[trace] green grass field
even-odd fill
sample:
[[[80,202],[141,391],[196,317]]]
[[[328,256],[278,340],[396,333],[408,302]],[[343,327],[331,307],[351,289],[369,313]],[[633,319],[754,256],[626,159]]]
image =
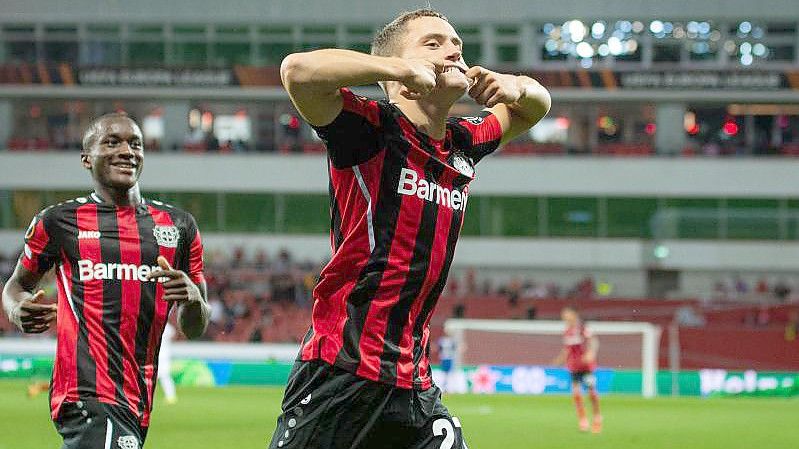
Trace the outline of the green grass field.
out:
[[[577,432],[571,399],[567,396],[534,397],[465,395],[445,397],[445,403],[462,422],[469,446],[473,449],[515,449],[520,448],[563,449],[694,449],[771,449],[794,448],[799,442],[799,401],[795,399],[666,399],[646,400],[636,397],[613,396],[603,397],[605,428],[600,436]],[[158,401],[146,445],[147,449],[265,448],[273,430],[282,392],[280,388],[183,388],[179,390],[180,402],[170,407]],[[25,396],[25,382],[1,381],[0,386],[0,449],[41,449],[59,448],[60,440],[49,419],[46,394],[32,400]]]

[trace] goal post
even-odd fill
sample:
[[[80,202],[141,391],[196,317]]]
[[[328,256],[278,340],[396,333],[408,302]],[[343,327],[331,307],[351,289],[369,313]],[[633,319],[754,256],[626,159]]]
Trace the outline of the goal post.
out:
[[[462,349],[456,352],[456,366],[464,364],[481,364],[548,365],[562,347],[562,335],[566,326],[560,321],[526,320],[448,319],[444,325],[444,330]],[[650,398],[656,396],[660,335],[661,327],[645,322],[589,322],[585,325],[600,341],[598,358],[601,365],[622,368],[640,369],[642,374],[641,392],[644,397]]]

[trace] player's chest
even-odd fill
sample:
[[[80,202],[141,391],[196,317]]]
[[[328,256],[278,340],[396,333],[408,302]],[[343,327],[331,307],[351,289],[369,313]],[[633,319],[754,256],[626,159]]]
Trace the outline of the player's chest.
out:
[[[395,194],[406,197],[405,201],[418,201],[421,205],[429,201],[456,211],[465,209],[468,198],[469,183],[474,179],[474,163],[461,152],[455,149],[429,146],[422,144],[417,140],[411,139],[389,149],[384,162],[383,170],[389,170],[390,174],[389,179],[397,179]]]
[[[183,236],[176,226],[158,226],[147,220],[133,215],[128,217],[123,214],[98,214],[90,219],[71,220],[62,224],[62,247],[70,259],[95,264],[119,264],[136,267],[137,272],[155,266],[158,255],[173,256],[179,247]]]

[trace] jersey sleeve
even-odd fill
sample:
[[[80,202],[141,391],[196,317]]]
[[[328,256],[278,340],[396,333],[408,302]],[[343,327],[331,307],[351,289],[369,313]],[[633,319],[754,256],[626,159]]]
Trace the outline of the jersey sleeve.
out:
[[[187,273],[192,281],[198,285],[205,281],[204,273],[203,250],[203,246],[201,234],[194,218],[190,216],[188,227],[188,240],[189,244],[188,249],[188,269]]]
[[[42,274],[50,270],[58,260],[59,247],[56,227],[54,222],[53,211],[51,207],[41,212],[33,218],[25,234],[23,251],[20,261],[24,268],[32,272]]]
[[[355,94],[348,89],[342,87],[341,92],[343,103],[342,111],[329,125],[313,127],[326,146],[331,161],[334,167],[339,168],[352,167],[368,160],[380,151],[382,147],[380,143],[381,115],[381,107],[378,102]]]
[[[499,146],[502,135],[501,125],[495,115],[485,110],[476,116],[466,117],[453,117],[448,119],[448,123],[453,135],[453,141],[456,147],[464,151],[464,153],[472,159],[474,163],[478,163],[482,158],[496,150]]]

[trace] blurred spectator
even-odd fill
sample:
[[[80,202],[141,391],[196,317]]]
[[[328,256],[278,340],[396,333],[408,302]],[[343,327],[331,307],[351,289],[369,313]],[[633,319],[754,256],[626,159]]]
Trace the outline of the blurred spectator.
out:
[[[780,300],[781,302],[785,302],[788,297],[791,293],[791,289],[788,285],[784,279],[780,279],[774,286],[773,291],[774,296]]]
[[[755,288],[755,292],[762,295],[763,294],[768,294],[770,290],[769,287],[767,280],[765,277],[761,277],[758,281]]]
[[[796,341],[797,337],[797,334],[799,334],[799,309],[791,309],[788,314],[788,320],[786,324],[784,333],[784,337],[786,341]]]
[[[739,275],[736,275],[734,282],[735,291],[738,296],[743,296],[749,292],[749,287],[745,280]]]
[[[706,324],[706,320],[702,314],[691,305],[685,305],[678,308],[675,313],[675,320],[680,326],[691,327],[704,327]]]

